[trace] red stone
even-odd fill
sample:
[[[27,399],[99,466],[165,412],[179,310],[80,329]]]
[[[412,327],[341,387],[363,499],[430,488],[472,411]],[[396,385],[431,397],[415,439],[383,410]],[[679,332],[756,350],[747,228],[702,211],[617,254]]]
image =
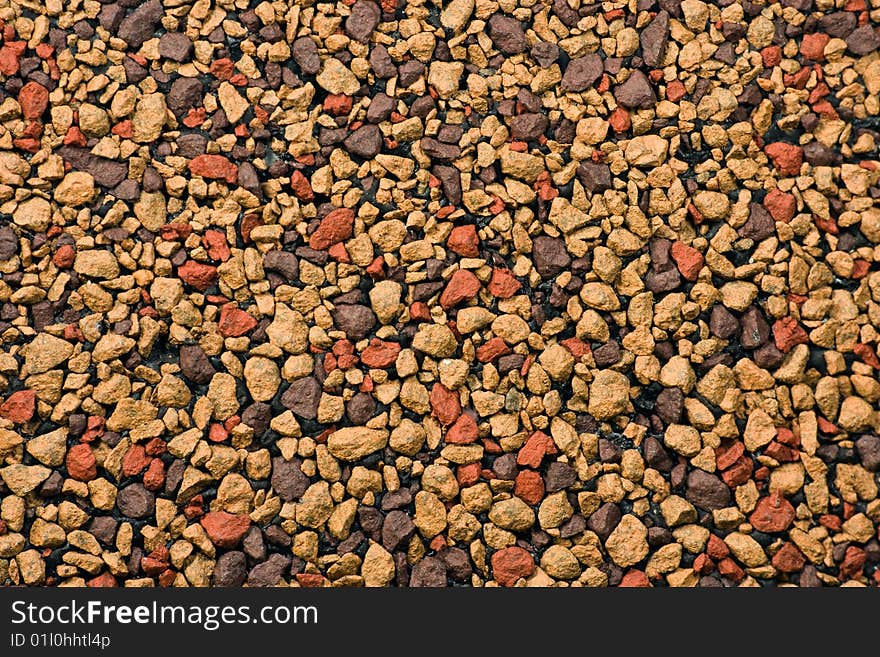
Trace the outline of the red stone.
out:
[[[41,43],[36,46],[35,51],[38,56],[42,59],[47,59],[51,57],[54,53],[54,47],[45,43]]]
[[[197,156],[190,161],[189,166],[190,172],[194,175],[209,179],[222,179],[231,184],[237,183],[238,167],[222,155],[212,154],[203,154]]]
[[[532,556],[523,548],[515,546],[502,549],[494,552],[491,558],[492,573],[496,581],[503,586],[511,587],[521,578],[529,578],[534,572],[536,567]]]
[[[479,281],[473,273],[467,270],[458,269],[453,274],[440,297],[440,304],[445,309],[449,309],[466,300],[473,298],[479,292],[481,285]]]
[[[769,46],[762,49],[761,52],[762,60],[765,68],[771,68],[781,63],[782,54],[780,46]]]
[[[159,456],[167,452],[167,443],[160,438],[154,438],[146,443],[145,448],[146,454],[153,457]]]
[[[192,227],[189,223],[174,222],[163,225],[160,231],[160,233],[163,240],[168,241],[182,241],[189,237],[192,233]]]
[[[314,199],[314,193],[307,177],[300,170],[295,170],[291,175],[290,186],[295,196],[299,199],[305,201],[309,201]]]
[[[716,466],[719,470],[723,470],[733,465],[744,453],[744,445],[740,440],[726,446],[721,446],[715,449],[716,461]]]
[[[87,421],[87,428],[80,440],[87,443],[95,440],[103,435],[105,431],[105,421],[103,417],[99,416],[90,416]]]
[[[763,204],[776,222],[789,223],[796,213],[796,199],[792,194],[783,192],[776,187],[765,195]]]
[[[492,277],[488,285],[488,291],[494,296],[501,299],[506,299],[512,297],[521,289],[522,285],[512,274],[509,269],[495,267],[493,271]]]
[[[30,390],[21,390],[11,394],[7,399],[0,407],[0,416],[14,423],[19,424],[25,423],[33,417],[36,409],[36,395],[34,391]]]
[[[330,257],[338,262],[349,264],[351,263],[350,257],[343,243],[339,242],[329,247],[328,254]]]
[[[677,102],[683,98],[686,94],[686,90],[682,82],[678,80],[673,80],[666,85],[666,97],[671,102]]]
[[[432,414],[439,420],[442,425],[447,426],[455,422],[461,414],[460,398],[458,393],[450,390],[440,383],[435,383],[432,388],[429,396],[429,400],[432,410]]]
[[[63,145],[71,145],[83,147],[87,146],[87,139],[78,126],[70,126],[68,129],[63,140]]]
[[[193,260],[187,260],[184,264],[179,267],[177,271],[179,277],[185,282],[191,286],[201,291],[205,291],[215,283],[218,279],[219,275],[216,266],[204,264]]]
[[[96,588],[114,588],[118,586],[117,580],[115,578],[111,573],[107,572],[90,579],[86,583],[87,587]]]
[[[219,547],[228,549],[237,546],[249,529],[251,522],[249,516],[245,514],[237,515],[222,511],[211,511],[201,518],[200,523],[204,528],[213,544]]]
[[[165,482],[165,472],[163,462],[158,458],[153,458],[143,477],[143,483],[146,488],[151,491],[156,491],[162,488]]]
[[[750,523],[758,530],[765,533],[773,533],[785,531],[791,525],[795,518],[795,509],[779,492],[775,492],[760,499],[749,518]]]
[[[481,468],[480,463],[476,462],[456,467],[456,479],[461,487],[467,487],[476,484],[479,480],[481,473]]]
[[[475,420],[469,413],[462,413],[447,431],[445,438],[446,443],[451,444],[469,444],[475,442],[478,437],[478,428]]]
[[[202,244],[206,249],[210,258],[214,260],[219,260],[224,262],[229,259],[231,255],[229,247],[227,243],[225,233],[215,230],[207,230],[202,238]]]
[[[621,588],[647,588],[652,587],[645,573],[639,570],[634,569],[627,572],[621,579],[618,585]]]
[[[684,278],[690,281],[696,281],[704,263],[704,257],[698,250],[676,240],[671,247],[671,255],[677,266],[679,271]]]
[[[804,556],[793,543],[787,542],[776,552],[771,561],[772,565],[778,570],[785,573],[791,573],[801,571],[806,563],[806,560]]]
[[[232,60],[228,58],[222,58],[212,62],[209,69],[210,73],[220,80],[223,81],[229,80],[232,76],[234,72],[234,66]]]
[[[310,249],[323,250],[352,236],[355,215],[353,210],[346,208],[339,208],[332,211],[325,216],[317,230],[310,236],[309,243]]]
[[[122,465],[123,474],[128,477],[134,476],[145,470],[152,461],[146,454],[145,449],[142,445],[137,444],[130,447],[123,458]]]
[[[368,367],[376,369],[383,369],[392,365],[396,360],[401,350],[400,343],[388,342],[377,339],[372,339],[369,345],[360,355],[361,362]]]
[[[778,427],[776,439],[781,444],[796,448],[800,446],[800,437],[791,430],[783,427]]]
[[[718,560],[722,559],[729,555],[729,549],[722,539],[713,534],[710,534],[707,544],[706,550],[708,555],[713,559]]]
[[[81,481],[89,481],[97,478],[97,467],[95,457],[90,447],[86,444],[77,444],[70,448],[66,456],[66,466],[69,476],[74,479]]]
[[[813,219],[814,223],[821,231],[835,235],[839,234],[839,228],[834,219],[824,219],[813,215]]]
[[[334,116],[345,116],[351,111],[353,104],[353,99],[349,96],[338,94],[330,94],[326,96],[323,105],[324,111]]]
[[[783,142],[775,142],[765,146],[764,150],[766,154],[771,160],[779,173],[785,176],[794,176],[799,175],[801,166],[803,161],[803,151],[801,147]]]
[[[853,261],[853,272],[851,277],[853,280],[860,281],[866,276],[871,269],[871,263],[861,258],[858,258]]]
[[[37,82],[31,81],[24,85],[19,92],[18,97],[18,101],[21,107],[22,115],[25,120],[35,120],[40,118],[47,108],[49,100],[49,94],[48,90]]]
[[[763,454],[781,462],[794,462],[799,460],[800,456],[798,451],[773,440],[764,450]]]
[[[842,520],[837,516],[830,514],[824,514],[819,517],[819,524],[834,532],[839,532],[842,528]]]
[[[631,119],[629,113],[621,107],[617,107],[611,114],[608,121],[613,130],[618,133],[624,132],[630,129],[631,125]]]
[[[864,550],[855,546],[849,546],[846,550],[844,559],[839,568],[841,579],[847,580],[850,579],[855,579],[861,576],[868,556]]]
[[[477,360],[483,363],[490,362],[502,355],[510,353],[510,349],[502,338],[498,337],[494,337],[476,349]]]
[[[384,256],[377,256],[366,268],[366,273],[375,280],[384,279],[385,275],[385,261]]]
[[[824,434],[835,435],[839,433],[839,428],[834,424],[822,416],[817,416],[817,426],[820,432]]]
[[[313,573],[299,573],[295,576],[297,581],[303,588],[321,588],[324,584],[324,578],[321,574]]]
[[[415,302],[410,306],[409,313],[410,311],[410,316],[413,321],[430,322],[431,318],[430,310],[426,303],[422,302]]]
[[[742,455],[732,466],[723,472],[721,476],[724,482],[730,487],[735,487],[744,484],[751,478],[754,466],[752,459],[747,455]]]
[[[515,480],[514,494],[525,502],[530,505],[536,505],[543,499],[545,491],[544,483],[540,475],[536,472],[529,470],[519,472]]]
[[[824,49],[830,40],[830,36],[823,33],[804,34],[801,41],[800,52],[804,58],[818,62],[822,62],[825,58],[824,53]]]
[[[207,113],[204,107],[198,108],[190,108],[182,121],[183,124],[188,127],[193,128],[197,127],[204,123],[207,117]]]
[[[550,437],[540,431],[535,431],[527,440],[523,446],[519,451],[517,457],[517,464],[521,466],[526,466],[537,469],[548,450],[549,446],[552,441]]]
[[[578,360],[591,351],[589,345],[581,339],[576,337],[568,338],[559,343],[565,348]]]
[[[703,553],[703,554],[698,555],[693,564],[693,570],[698,573],[703,574],[707,574],[713,571],[715,567],[714,564],[707,554]]]
[[[0,72],[8,77],[13,76],[19,71],[19,59],[21,52],[10,44],[5,44],[0,50]]]
[[[744,571],[729,557],[721,560],[717,566],[719,573],[723,576],[735,582],[741,581],[745,576]]]
[[[125,120],[114,125],[111,131],[114,134],[126,139],[132,138],[133,134],[133,125],[131,120]]]
[[[454,227],[447,240],[447,245],[449,249],[461,256],[466,257],[477,257],[479,254],[479,245],[480,241],[475,226],[471,224]]]
[[[773,334],[775,343],[778,349],[784,353],[788,352],[795,346],[799,344],[806,344],[810,341],[808,335],[804,329],[798,324],[797,320],[790,316],[784,317],[776,321],[773,326]]]
[[[874,350],[869,344],[859,343],[853,347],[853,352],[866,364],[875,369],[880,369],[880,360]]]
[[[224,337],[239,337],[253,330],[257,325],[257,320],[246,312],[238,308],[233,304],[227,304],[222,307],[218,327],[220,334]]]

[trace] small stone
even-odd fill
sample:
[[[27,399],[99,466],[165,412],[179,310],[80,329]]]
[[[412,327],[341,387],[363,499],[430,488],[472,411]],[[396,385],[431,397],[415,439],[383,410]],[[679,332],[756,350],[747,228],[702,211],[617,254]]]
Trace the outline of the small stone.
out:
[[[694,470],[688,476],[686,498],[698,508],[711,511],[723,508],[729,505],[731,499],[730,490],[724,482],[716,476],[701,470]]]
[[[622,374],[612,370],[600,370],[590,385],[589,408],[589,413],[598,420],[609,420],[626,411],[629,406],[629,380]]]
[[[251,525],[250,518],[246,515],[237,515],[222,511],[212,511],[203,516],[199,522],[205,530],[212,543],[218,547],[228,549],[238,547]]]
[[[521,578],[528,578],[534,573],[536,566],[533,558],[527,551],[520,547],[509,547],[494,552],[491,558],[492,573],[495,580],[504,587],[511,587]]]
[[[345,23],[345,30],[351,38],[362,43],[368,43],[373,32],[379,24],[381,16],[381,9],[377,4],[369,0],[357,0],[351,8],[351,12]]]
[[[601,76],[604,70],[604,65],[601,58],[598,54],[592,53],[579,58],[574,59],[569,62],[563,75],[560,87],[563,91],[572,92],[582,92],[593,86]]]
[[[496,48],[506,55],[514,55],[524,52],[527,47],[527,42],[525,34],[520,22],[513,18],[498,13],[494,13],[488,22],[488,30],[489,36]]]
[[[345,427],[334,432],[327,438],[327,445],[330,452],[335,457],[345,461],[357,461],[372,453],[384,448],[387,444],[389,435],[386,430],[370,429],[363,427]]]
[[[649,550],[647,539],[647,529],[639,519],[633,515],[627,514],[621,518],[620,522],[608,538],[604,546],[614,563],[623,568],[637,564],[648,554]]]
[[[136,483],[128,486],[120,490],[116,497],[116,504],[122,514],[127,517],[137,519],[150,517],[154,513],[155,505],[155,498],[154,494],[146,489],[143,485]]]
[[[778,492],[774,492],[758,501],[756,508],[749,517],[749,522],[758,530],[765,533],[773,533],[786,531],[795,518],[795,508]]]

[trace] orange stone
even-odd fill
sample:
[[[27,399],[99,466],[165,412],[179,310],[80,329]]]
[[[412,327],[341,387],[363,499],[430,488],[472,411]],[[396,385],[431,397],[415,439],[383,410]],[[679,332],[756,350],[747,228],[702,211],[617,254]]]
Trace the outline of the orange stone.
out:
[[[14,423],[19,424],[25,423],[33,417],[36,407],[36,395],[34,391],[30,390],[21,390],[12,393],[0,407],[0,416]]]
[[[536,566],[533,558],[524,548],[513,546],[494,552],[491,558],[491,563],[493,576],[498,583],[506,587],[511,587],[521,578],[528,578],[534,573]]]
[[[778,349],[784,353],[788,352],[795,346],[799,344],[807,344],[809,341],[809,336],[794,318],[789,316],[781,318],[774,323],[773,328],[774,341]]]
[[[473,298],[479,292],[481,285],[479,281],[473,273],[467,270],[459,269],[452,276],[449,281],[440,298],[440,304],[445,309],[449,309],[466,300]]]
[[[536,505],[543,499],[545,491],[544,483],[540,475],[536,472],[528,470],[519,472],[515,480],[514,494],[525,502],[530,505]]]
[[[79,481],[89,481],[95,479],[97,475],[96,459],[90,447],[86,444],[77,444],[70,448],[66,456],[66,466],[68,474],[70,477]]]
[[[758,501],[755,509],[749,517],[749,522],[758,530],[765,533],[773,533],[785,531],[791,525],[795,518],[795,509],[779,492],[774,492]]]
[[[796,200],[793,195],[775,188],[765,195],[763,204],[776,222],[789,223],[794,216],[796,211]]]
[[[324,250],[333,245],[350,238],[353,233],[354,217],[354,211],[348,208],[337,208],[325,216],[317,230],[310,236],[309,243],[310,248],[317,250]]]
[[[671,248],[671,255],[677,266],[682,276],[689,281],[696,281],[704,263],[704,257],[699,251],[681,242],[675,241]]]
[[[445,442],[449,444],[469,444],[475,442],[478,437],[478,428],[475,420],[469,413],[462,413],[449,428],[445,437]]]
[[[513,275],[510,270],[496,267],[493,271],[492,277],[488,285],[488,291],[494,296],[500,299],[506,299],[512,297],[521,289],[522,285]]]
[[[239,337],[253,330],[257,325],[257,320],[246,312],[238,308],[233,304],[227,304],[222,307],[218,327],[220,334],[224,337]]]
[[[388,342],[377,339],[372,339],[368,347],[360,354],[361,362],[369,368],[380,369],[386,368],[394,364],[401,350],[400,344],[392,342]]]
[[[803,159],[803,151],[801,147],[783,142],[775,142],[765,146],[764,150],[766,154],[771,160],[779,173],[785,176],[795,176],[799,174]]]
[[[461,408],[459,394],[450,390],[440,383],[434,383],[429,396],[429,400],[432,410],[432,414],[439,420],[442,425],[446,426],[450,425],[458,419],[461,414]]]
[[[447,240],[447,245],[449,249],[461,256],[466,257],[477,257],[479,254],[479,238],[474,225],[470,224],[453,228]]]
[[[216,267],[198,262],[193,260],[188,260],[177,269],[178,276],[188,284],[201,291],[204,291],[213,285],[217,280],[219,276]]]
[[[804,58],[818,62],[822,62],[825,58],[824,53],[824,49],[831,39],[829,35],[821,33],[805,34],[801,40],[800,52]]]
[[[537,469],[548,450],[551,438],[540,431],[535,431],[527,440],[523,446],[519,451],[517,457],[517,464],[521,466],[525,466]]]
[[[202,154],[192,159],[189,163],[190,172],[194,175],[209,179],[223,179],[228,183],[233,184],[237,182],[238,171],[238,167],[222,155],[212,154]]]
[[[18,97],[18,101],[21,108],[23,118],[26,120],[35,120],[40,118],[47,108],[49,100],[49,93],[47,89],[38,83],[31,81],[24,85],[19,92]]]
[[[231,514],[224,511],[211,511],[200,519],[200,523],[207,533],[212,543],[218,547],[229,549],[238,545],[249,529],[251,522],[249,516],[244,514],[240,515]]]

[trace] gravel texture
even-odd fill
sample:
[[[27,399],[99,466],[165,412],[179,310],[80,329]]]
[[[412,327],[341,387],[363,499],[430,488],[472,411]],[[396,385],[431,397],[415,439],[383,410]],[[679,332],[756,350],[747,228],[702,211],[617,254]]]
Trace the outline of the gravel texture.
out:
[[[802,586],[880,586],[880,413],[880,155],[880,3],[876,0],[628,0],[436,0],[118,2],[4,1],[0,14],[0,585],[57,586]]]

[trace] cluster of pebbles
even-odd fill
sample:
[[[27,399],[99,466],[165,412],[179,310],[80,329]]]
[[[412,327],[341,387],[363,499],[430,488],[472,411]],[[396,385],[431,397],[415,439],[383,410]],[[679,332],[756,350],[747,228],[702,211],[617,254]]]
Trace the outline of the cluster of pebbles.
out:
[[[880,334],[880,5],[877,0],[449,0],[146,0],[5,0],[0,15],[0,586],[879,586]]]

